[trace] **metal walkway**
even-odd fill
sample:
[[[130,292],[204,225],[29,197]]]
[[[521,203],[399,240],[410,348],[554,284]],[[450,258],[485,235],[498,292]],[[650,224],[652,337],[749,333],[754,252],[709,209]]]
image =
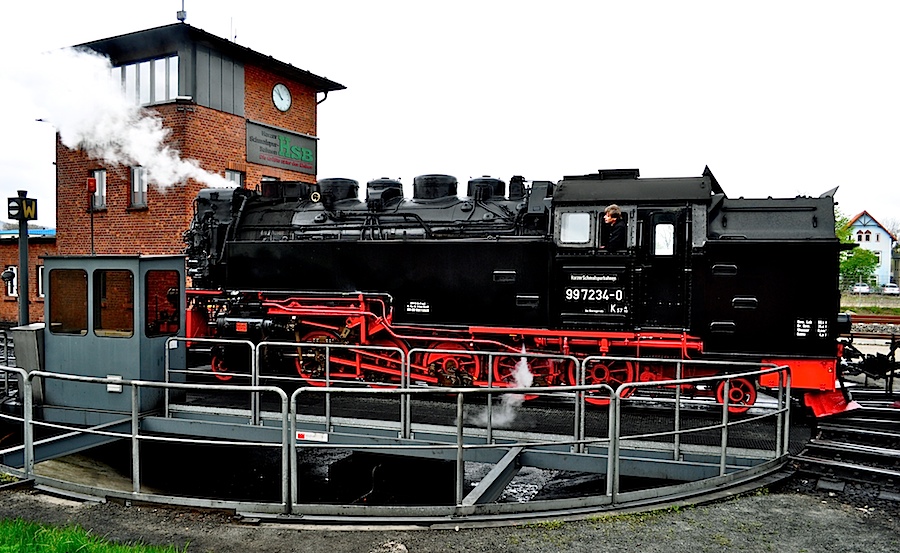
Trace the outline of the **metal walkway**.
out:
[[[249,516],[308,523],[348,521],[421,525],[531,520],[655,506],[700,497],[713,491],[751,484],[777,471],[787,462],[790,445],[804,438],[791,432],[787,370],[782,367],[762,370],[784,375],[785,386],[776,391],[770,404],[735,417],[725,405],[671,395],[641,393],[660,389],[660,382],[628,384],[615,391],[605,386],[534,388],[429,388],[299,387],[289,395],[280,387],[115,380],[5,369],[18,377],[24,397],[22,417],[3,416],[7,424],[21,425],[23,443],[0,451],[5,470],[43,485],[76,494],[188,506],[231,509]],[[277,489],[262,490],[264,497],[200,496],[144,485],[142,477],[150,472],[144,454],[161,445],[171,449],[207,446],[221,452],[221,463],[228,464],[235,448],[266,453]],[[453,492],[430,504],[353,502],[343,503],[308,493],[326,460],[364,454],[435,467],[435,478],[426,483]],[[33,403],[33,383],[48,379],[68,380],[95,386],[121,386],[135,401],[146,388],[165,389],[165,406],[156,412],[104,413],[102,409],[79,412]],[[109,489],[42,475],[34,468],[40,462],[114,441],[131,443],[131,490]],[[559,480],[590,482],[590,486],[558,486],[558,493],[538,495],[525,502],[502,499],[517,477],[528,470],[553,472]],[[190,478],[191,471],[203,471],[175,453],[164,468]],[[722,376],[666,382],[713,387]],[[736,369],[728,378],[756,378],[760,372]],[[608,406],[589,405],[586,395],[608,399]],[[653,483],[647,487],[635,486],[634,480]]]

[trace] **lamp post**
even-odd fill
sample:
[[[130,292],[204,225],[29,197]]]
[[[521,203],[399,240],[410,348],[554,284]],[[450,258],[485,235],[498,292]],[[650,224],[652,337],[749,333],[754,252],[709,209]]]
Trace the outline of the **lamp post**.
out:
[[[8,198],[8,219],[19,220],[19,238],[18,292],[19,326],[29,325],[29,282],[28,253],[28,221],[37,219],[37,199],[27,198],[27,191],[18,190],[18,197]],[[9,282],[13,276],[4,272],[2,276],[4,281]]]

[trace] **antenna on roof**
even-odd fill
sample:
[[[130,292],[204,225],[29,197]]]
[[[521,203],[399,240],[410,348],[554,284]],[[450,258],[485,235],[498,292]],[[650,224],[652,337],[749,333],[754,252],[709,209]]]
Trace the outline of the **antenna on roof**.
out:
[[[182,0],[182,9],[176,13],[177,20],[183,23],[186,19],[186,12],[184,8],[184,0]]]

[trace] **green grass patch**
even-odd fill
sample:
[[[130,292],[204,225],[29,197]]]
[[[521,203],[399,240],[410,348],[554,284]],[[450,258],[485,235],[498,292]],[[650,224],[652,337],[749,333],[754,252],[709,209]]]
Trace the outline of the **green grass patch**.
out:
[[[134,553],[175,553],[187,551],[187,546],[182,549],[177,549],[171,546],[164,547],[150,546],[139,543],[126,545],[115,544],[94,535],[78,527],[55,528],[18,519],[14,520],[0,520],[0,553]]]
[[[18,479],[12,475],[5,473],[0,473],[0,485],[12,483],[17,481]]]
[[[868,306],[859,306],[841,305],[841,312],[851,311],[854,313],[861,315],[900,315],[900,307],[890,307]]]

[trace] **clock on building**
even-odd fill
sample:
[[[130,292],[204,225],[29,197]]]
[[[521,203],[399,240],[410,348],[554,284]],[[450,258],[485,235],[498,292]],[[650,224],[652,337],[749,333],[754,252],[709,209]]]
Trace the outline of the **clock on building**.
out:
[[[286,112],[291,106],[291,94],[286,85],[280,83],[273,86],[272,96],[275,107],[282,112]]]

